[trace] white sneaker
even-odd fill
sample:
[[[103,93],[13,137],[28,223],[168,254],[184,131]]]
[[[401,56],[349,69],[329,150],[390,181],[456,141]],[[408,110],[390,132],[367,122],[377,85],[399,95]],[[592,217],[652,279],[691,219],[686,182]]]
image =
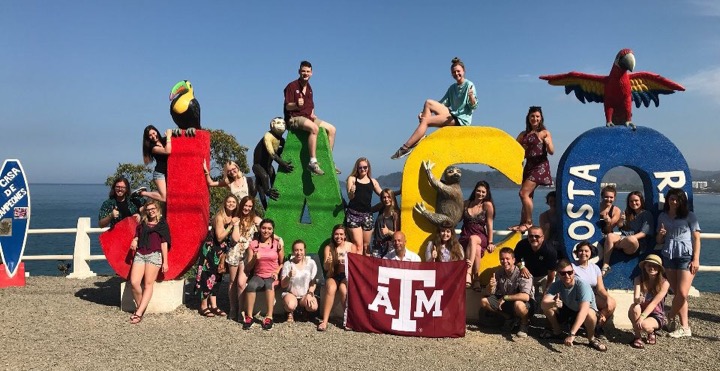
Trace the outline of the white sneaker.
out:
[[[690,327],[685,328],[683,327],[679,327],[674,331],[669,334],[669,336],[673,338],[690,337],[692,336],[692,333]]]
[[[522,324],[519,326],[519,330],[517,331],[516,336],[519,338],[526,338],[528,335],[528,325],[526,324]]]

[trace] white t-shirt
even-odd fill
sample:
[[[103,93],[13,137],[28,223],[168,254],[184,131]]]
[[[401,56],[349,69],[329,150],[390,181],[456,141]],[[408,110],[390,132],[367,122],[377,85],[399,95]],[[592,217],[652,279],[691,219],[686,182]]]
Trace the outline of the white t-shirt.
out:
[[[403,259],[397,256],[395,251],[393,248],[393,250],[389,252],[385,255],[384,259],[401,261],[416,262],[421,262],[421,259],[419,255],[407,249],[405,249],[405,255]]]
[[[596,264],[588,263],[587,267],[572,264],[576,277],[581,280],[588,284],[593,288],[597,288],[597,277],[601,275],[601,270]]]
[[[290,278],[290,283],[286,291],[291,293],[298,297],[304,296],[307,292],[311,281],[316,278],[317,270],[317,266],[315,262],[312,258],[306,256],[304,268],[302,269],[296,264],[289,260],[289,261],[284,262],[281,274],[282,279],[286,278],[294,266],[295,270],[294,276]]]

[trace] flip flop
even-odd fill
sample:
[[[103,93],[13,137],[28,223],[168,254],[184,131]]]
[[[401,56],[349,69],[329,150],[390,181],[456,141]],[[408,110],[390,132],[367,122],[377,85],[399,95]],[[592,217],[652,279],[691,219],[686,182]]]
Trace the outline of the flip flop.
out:
[[[649,332],[646,341],[647,344],[652,345],[656,344],[657,341],[655,332]]]
[[[317,327],[317,331],[322,332],[326,331],[327,329],[327,323],[323,322],[321,322]]]
[[[216,315],[222,317],[226,316],[227,314],[218,307],[209,307],[210,311],[211,311]]]

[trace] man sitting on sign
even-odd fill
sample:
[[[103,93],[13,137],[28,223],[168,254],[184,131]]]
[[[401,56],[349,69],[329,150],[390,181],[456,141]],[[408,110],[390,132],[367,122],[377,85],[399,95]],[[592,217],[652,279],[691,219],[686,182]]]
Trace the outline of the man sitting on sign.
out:
[[[390,251],[385,255],[384,259],[401,261],[414,262],[421,262],[420,256],[413,252],[406,249],[405,245],[406,243],[406,238],[403,232],[399,231],[394,233],[393,238],[394,250]]]
[[[501,267],[497,269],[483,292],[484,296],[481,300],[481,310],[498,314],[506,320],[505,328],[511,332],[516,317],[520,319],[520,326],[515,336],[522,338],[527,337],[530,313],[533,306],[533,288],[532,279],[521,276],[519,268],[515,266],[515,257],[512,249],[504,246],[499,253]]]
[[[538,295],[545,293],[550,284],[555,280],[555,273],[554,269],[557,262],[557,256],[556,251],[545,243],[542,227],[536,226],[529,227],[527,238],[518,242],[514,250],[514,258],[518,261],[522,276],[526,278],[532,278],[535,294]],[[534,298],[539,302],[541,298]]]

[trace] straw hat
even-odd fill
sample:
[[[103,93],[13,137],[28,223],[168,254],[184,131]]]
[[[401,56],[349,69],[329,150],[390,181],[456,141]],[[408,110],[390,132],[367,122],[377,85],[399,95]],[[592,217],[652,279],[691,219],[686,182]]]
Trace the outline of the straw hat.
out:
[[[654,264],[658,266],[661,273],[664,273],[664,269],[661,258],[658,255],[654,254],[649,254],[644,260],[639,263],[640,269],[644,269],[645,264],[650,263]]]

